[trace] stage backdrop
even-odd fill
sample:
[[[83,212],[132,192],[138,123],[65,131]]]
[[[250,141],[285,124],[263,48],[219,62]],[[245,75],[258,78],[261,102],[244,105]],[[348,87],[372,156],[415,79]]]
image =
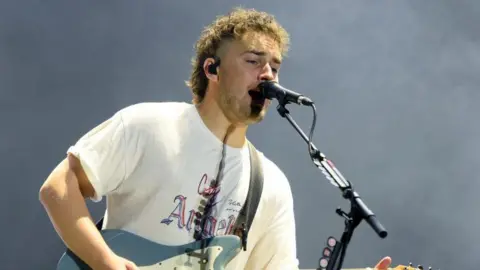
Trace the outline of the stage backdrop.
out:
[[[314,139],[316,144],[354,184],[357,190],[389,231],[389,236],[382,240],[364,222],[357,229],[347,253],[345,268],[370,266],[386,254],[392,256],[395,265],[411,262],[446,269],[477,269],[480,262],[478,206],[480,202],[478,168],[480,161],[479,89],[480,81],[480,2],[476,1],[227,1],[23,1],[5,0],[0,3],[0,159],[1,185],[0,264],[2,269],[52,269],[64,249],[38,199],[38,190],[49,173],[64,156],[68,147],[87,131],[123,107],[143,101],[191,101],[191,96],[184,82],[189,76],[193,45],[203,27],[215,17],[238,5],[256,8],[274,13],[292,35],[292,48],[281,70],[281,83],[312,98],[317,103],[318,117]],[[275,101],[264,122],[250,129],[249,138],[268,156],[280,166],[290,180],[294,196],[297,222],[298,254],[302,268],[315,268],[328,235],[340,236],[344,221],[333,212],[337,206],[347,206],[338,190],[327,182],[309,159],[306,145],[286,120],[277,115]],[[308,108],[291,107],[292,115],[306,132],[313,116]],[[104,204],[89,204],[96,219],[103,214]]]

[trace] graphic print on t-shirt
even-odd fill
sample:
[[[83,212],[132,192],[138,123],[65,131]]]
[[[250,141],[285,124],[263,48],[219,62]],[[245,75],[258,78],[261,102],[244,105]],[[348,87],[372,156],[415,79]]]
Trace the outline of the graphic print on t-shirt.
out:
[[[205,200],[213,199],[213,201],[209,201],[212,207],[210,214],[206,219],[204,224],[203,237],[207,237],[231,234],[233,230],[238,215],[242,207],[242,203],[231,198],[226,197],[228,194],[220,194],[222,185],[221,183],[217,186],[211,186],[210,182],[215,180],[208,181],[208,176],[205,172],[201,178],[196,189],[196,194],[203,196]],[[197,230],[201,228],[195,228],[195,221],[198,214],[203,215],[204,213],[194,209],[190,209],[187,213],[187,197],[183,194],[179,194],[174,197],[175,206],[168,217],[162,219],[161,223],[169,226],[175,223],[179,230],[184,230],[190,233],[193,228]]]

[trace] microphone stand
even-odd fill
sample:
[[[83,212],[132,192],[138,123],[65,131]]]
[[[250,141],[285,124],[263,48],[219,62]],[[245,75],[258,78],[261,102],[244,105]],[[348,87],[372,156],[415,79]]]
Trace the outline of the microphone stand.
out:
[[[329,257],[326,268],[318,268],[316,269],[336,270],[340,270],[344,260],[347,248],[353,235],[354,230],[364,219],[381,238],[387,237],[387,231],[377,219],[373,213],[362,200],[357,192],[355,192],[350,182],[345,179],[340,172],[331,161],[327,159],[323,153],[317,149],[302,130],[292,118],[288,110],[285,106],[288,102],[286,99],[278,99],[279,101],[277,108],[278,113],[290,123],[310,147],[310,155],[313,162],[333,185],[338,187],[342,193],[342,197],[350,202],[350,210],[348,214],[339,208],[335,209],[337,214],[344,218],[344,230],[340,239],[335,246]],[[315,114],[315,105],[311,105]]]

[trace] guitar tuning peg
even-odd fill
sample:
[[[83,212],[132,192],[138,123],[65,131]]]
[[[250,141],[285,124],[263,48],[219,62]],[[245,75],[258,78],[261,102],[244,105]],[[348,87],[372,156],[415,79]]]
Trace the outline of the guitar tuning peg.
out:
[[[423,270],[424,269],[422,265],[418,265],[418,267],[416,267],[420,270]]]

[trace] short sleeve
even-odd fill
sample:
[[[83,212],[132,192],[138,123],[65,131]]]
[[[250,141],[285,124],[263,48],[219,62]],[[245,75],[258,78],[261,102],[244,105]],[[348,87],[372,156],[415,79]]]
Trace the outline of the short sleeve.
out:
[[[76,144],[70,147],[67,152],[75,156],[79,159],[84,170],[95,191],[92,201],[99,202],[103,196],[117,188],[124,179],[127,173],[126,168],[127,161],[126,134],[127,131],[124,124],[121,113],[117,113],[88,132],[79,139]]]

